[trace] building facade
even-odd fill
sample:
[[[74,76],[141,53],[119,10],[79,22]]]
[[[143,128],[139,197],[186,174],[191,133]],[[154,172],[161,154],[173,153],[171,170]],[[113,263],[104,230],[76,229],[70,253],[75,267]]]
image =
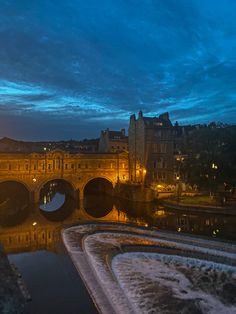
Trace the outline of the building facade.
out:
[[[116,152],[118,153],[123,151],[127,152],[128,150],[128,138],[125,134],[125,129],[121,129],[120,131],[112,131],[108,129],[101,131],[99,142],[99,152],[108,153],[112,153]]]
[[[144,117],[142,111],[140,111],[137,118],[134,114],[130,117],[129,134],[129,150],[130,172],[130,177],[131,181],[148,185],[152,185],[169,184],[173,183],[174,177],[174,148],[173,127],[167,112],[157,117]]]

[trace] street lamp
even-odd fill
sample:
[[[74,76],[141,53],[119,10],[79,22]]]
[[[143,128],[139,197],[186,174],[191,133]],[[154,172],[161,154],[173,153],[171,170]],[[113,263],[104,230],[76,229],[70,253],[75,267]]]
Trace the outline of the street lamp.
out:
[[[212,169],[213,169],[217,170],[218,168],[217,164],[213,163],[212,164]]]
[[[176,175],[177,185],[177,201],[179,204],[181,191],[180,179],[180,175],[178,174]]]
[[[145,178],[147,171],[144,167],[143,172],[143,185],[145,182]]]

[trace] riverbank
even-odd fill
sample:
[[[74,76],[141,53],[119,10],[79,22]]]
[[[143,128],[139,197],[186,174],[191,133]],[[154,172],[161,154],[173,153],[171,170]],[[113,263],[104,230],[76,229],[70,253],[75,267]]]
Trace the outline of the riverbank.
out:
[[[153,190],[140,184],[136,184],[132,183],[132,184],[125,183],[120,183],[118,184],[117,184],[114,190],[114,196],[119,198],[124,199],[135,202],[151,202],[157,199],[157,195],[156,191]]]
[[[181,197],[179,198],[168,198],[161,200],[161,204],[167,209],[185,211],[192,211],[206,213],[214,214],[231,215],[236,216],[236,206],[220,206],[217,201],[213,200],[215,199],[200,197],[199,198],[193,197]]]
[[[18,284],[17,277],[16,273],[13,270],[7,258],[0,246],[0,314],[22,314],[26,313],[26,301]]]

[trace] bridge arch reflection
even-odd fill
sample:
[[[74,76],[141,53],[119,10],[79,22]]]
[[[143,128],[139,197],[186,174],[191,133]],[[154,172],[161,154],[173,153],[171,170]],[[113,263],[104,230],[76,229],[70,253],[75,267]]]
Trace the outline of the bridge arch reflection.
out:
[[[27,217],[29,213],[30,192],[27,186],[23,183],[19,181],[11,180],[8,180],[0,182],[0,226],[7,226],[16,225],[24,221]]]

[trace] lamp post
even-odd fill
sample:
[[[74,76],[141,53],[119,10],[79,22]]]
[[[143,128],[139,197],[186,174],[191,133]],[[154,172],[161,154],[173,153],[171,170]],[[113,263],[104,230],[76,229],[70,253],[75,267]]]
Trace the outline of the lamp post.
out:
[[[218,170],[218,166],[214,161],[211,165],[212,172],[211,179],[211,186],[210,193],[210,197],[213,197],[213,191],[212,191],[214,187],[213,186],[214,181],[215,183],[216,177],[216,171]]]
[[[37,223],[35,220],[32,224],[33,230],[33,246],[36,247],[37,247],[38,242],[37,239],[37,234],[36,229]]]
[[[180,183],[181,185],[180,179],[180,175],[178,174],[176,175],[177,185],[177,201],[179,204],[181,192],[181,188]]]
[[[147,172],[148,171],[144,168],[142,172],[143,178],[142,177],[143,185],[145,184],[145,177]]]

